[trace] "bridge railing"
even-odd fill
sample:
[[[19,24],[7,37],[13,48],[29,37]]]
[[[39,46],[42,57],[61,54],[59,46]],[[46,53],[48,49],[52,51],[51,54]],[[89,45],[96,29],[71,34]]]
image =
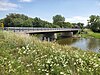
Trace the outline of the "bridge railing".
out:
[[[37,31],[41,30],[39,31],[46,30],[61,30],[63,28],[39,28],[27,27],[4,27],[4,30],[8,30],[15,31],[13,30],[18,31],[26,31],[24,30],[31,31],[32,30],[33,31]],[[64,27],[63,29],[65,29]]]
[[[46,30],[48,31],[51,30],[49,31],[54,30],[60,30],[58,31],[63,30],[69,30],[69,31],[73,29],[71,28],[39,28],[27,27],[4,27],[4,30],[10,31],[8,30],[16,32],[29,31],[45,31],[43,30],[47,31]],[[78,29],[74,29],[72,30],[76,30]]]

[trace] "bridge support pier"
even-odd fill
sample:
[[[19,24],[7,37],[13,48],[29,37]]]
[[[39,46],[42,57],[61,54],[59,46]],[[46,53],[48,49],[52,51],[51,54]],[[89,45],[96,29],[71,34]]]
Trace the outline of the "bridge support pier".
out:
[[[44,34],[43,35],[42,40],[51,41],[55,40],[56,38],[57,40],[57,34],[55,33],[46,33]]]
[[[63,32],[61,35],[61,37],[73,37],[73,32]]]

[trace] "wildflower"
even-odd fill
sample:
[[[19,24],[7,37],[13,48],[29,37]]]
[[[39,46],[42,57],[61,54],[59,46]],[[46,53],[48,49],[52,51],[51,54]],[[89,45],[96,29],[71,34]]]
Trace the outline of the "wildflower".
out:
[[[16,67],[18,68],[22,67],[20,66]]]
[[[26,49],[23,53],[24,55],[26,53]]]
[[[7,58],[4,58],[4,60],[7,60]]]
[[[29,64],[25,65],[28,67],[31,65]]]
[[[39,68],[38,70],[40,71],[42,69]]]
[[[79,72],[79,69],[76,70]]]
[[[26,49],[29,49],[29,43],[26,47]]]
[[[51,71],[54,71],[54,69],[51,69]]]
[[[46,73],[46,75],[49,75],[49,73]]]
[[[95,63],[94,67],[98,67],[100,65],[96,64]]]
[[[68,65],[65,64],[62,66],[66,67]]]
[[[100,58],[97,60],[100,61]]]
[[[26,72],[29,72],[27,69]]]
[[[65,75],[65,73],[64,72],[60,72],[61,75]]]
[[[43,68],[42,71],[45,71]]]
[[[51,59],[49,59],[48,58],[47,63],[50,63],[51,61]]]
[[[25,49],[25,47],[22,47],[22,49]]]
[[[16,49],[18,50],[20,48],[17,47]]]
[[[58,66],[59,66],[59,64],[55,65]]]

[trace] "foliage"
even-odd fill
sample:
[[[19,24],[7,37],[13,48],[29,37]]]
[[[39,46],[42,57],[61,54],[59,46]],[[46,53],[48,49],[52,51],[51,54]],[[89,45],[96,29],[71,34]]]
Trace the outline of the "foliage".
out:
[[[77,26],[79,26],[79,28],[83,29],[84,23],[79,23],[81,22],[77,23]]]
[[[94,31],[95,32],[100,32],[100,16],[96,15],[98,16],[94,15],[92,15],[88,18],[90,18],[88,21],[88,27]]]
[[[73,25],[69,22],[65,22],[65,18],[63,16],[59,15],[55,15],[54,17],[53,15],[53,24],[57,25],[61,28],[71,28],[72,26]]]
[[[42,42],[38,40],[38,39],[34,37],[28,36],[25,34],[16,34],[12,32],[2,32],[1,30],[0,35],[0,74],[3,75],[100,75],[100,54],[95,54],[97,53],[83,51],[79,49],[70,47],[71,46],[61,46],[55,43]]]
[[[64,22],[65,20],[65,18],[60,15],[56,15],[54,16],[53,17],[53,23],[56,24],[58,22]]]
[[[18,14],[12,13],[8,15],[7,14],[5,19],[4,17],[4,23],[5,27],[17,27],[22,26],[23,22],[28,19],[28,17],[22,14]]]
[[[39,18],[35,17],[36,18],[31,18],[27,16],[22,14],[11,13],[8,15],[6,15],[6,18],[0,20],[0,22],[3,22],[5,27],[43,27],[52,28],[56,28],[60,26],[58,26],[53,24],[46,21],[44,21]]]
[[[57,26],[53,24],[46,21],[44,21],[39,18],[36,17],[34,18],[33,27],[40,27],[53,28],[57,28]]]
[[[70,28],[74,27],[75,29],[75,25],[77,26],[80,26],[78,27],[82,28],[84,24],[82,23],[73,24],[69,22],[65,22],[65,17],[61,16],[62,15],[57,15],[53,16],[52,20],[53,18],[53,23],[48,22],[48,21],[41,20],[41,19],[37,17],[33,18],[31,18],[23,14],[9,13],[11,14],[5,15],[7,16],[3,19],[0,19],[0,23],[3,22],[5,27],[38,27],[53,28]]]
[[[79,28],[83,29],[84,27],[84,23],[79,23],[81,22],[77,23],[72,23],[72,27],[75,28]]]

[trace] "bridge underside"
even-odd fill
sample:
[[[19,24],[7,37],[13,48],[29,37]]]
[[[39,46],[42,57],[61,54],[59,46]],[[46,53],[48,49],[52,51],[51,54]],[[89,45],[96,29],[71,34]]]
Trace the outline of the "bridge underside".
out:
[[[58,36],[57,35],[58,31],[57,33],[51,32],[45,33],[47,32],[43,33],[36,33],[38,34],[42,34],[42,40],[53,41],[51,40],[57,39]],[[59,36],[65,38],[73,37],[74,33],[72,32],[60,32],[61,35]],[[35,33],[27,33],[31,35],[37,34]],[[76,32],[75,31],[75,33],[76,33]]]

